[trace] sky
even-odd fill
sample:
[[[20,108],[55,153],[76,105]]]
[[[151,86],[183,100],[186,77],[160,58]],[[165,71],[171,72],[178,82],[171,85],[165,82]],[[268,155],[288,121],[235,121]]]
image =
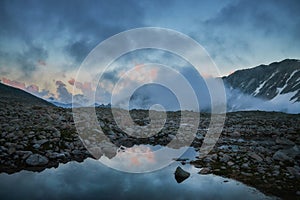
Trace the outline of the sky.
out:
[[[238,69],[247,68],[282,60],[288,58],[300,59],[300,17],[299,13],[300,7],[300,1],[296,0],[254,0],[250,1],[244,0],[217,0],[207,1],[195,0],[179,1],[171,0],[149,1],[142,0],[80,1],[73,0],[47,1],[21,0],[23,1],[1,0],[0,6],[0,78],[2,82],[24,89],[44,98],[51,97],[63,102],[68,102],[72,95],[72,89],[74,85],[80,90],[78,94],[83,95],[92,89],[88,81],[75,84],[74,80],[79,67],[88,54],[101,42],[114,35],[130,29],[144,27],[160,27],[172,29],[187,35],[202,45],[218,67],[221,76],[227,75]],[[142,64],[140,60],[133,57],[127,64],[134,66]],[[117,72],[106,74],[106,79],[115,81]]]

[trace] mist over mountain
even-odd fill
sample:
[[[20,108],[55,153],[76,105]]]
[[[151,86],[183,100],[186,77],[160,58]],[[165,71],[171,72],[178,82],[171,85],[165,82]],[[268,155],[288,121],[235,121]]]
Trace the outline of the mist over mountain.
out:
[[[290,113],[300,113],[300,61],[295,59],[287,59],[280,62],[275,62],[268,65],[262,65],[252,68],[237,71],[227,76],[222,78],[226,87],[227,101],[229,111],[244,110],[253,110],[276,111],[280,111]]]
[[[202,78],[199,74],[193,67],[185,67],[180,69],[180,73],[185,77],[194,91],[199,104],[199,111],[210,112],[211,108],[211,99],[209,91],[205,82],[214,81],[223,81],[225,86],[227,105],[227,112],[250,110],[275,111],[290,113],[300,113],[300,61],[295,59],[287,59],[282,61],[272,63],[268,65],[260,65],[256,67],[247,69],[239,70],[227,76],[220,78]],[[179,88],[182,94],[175,94],[169,89],[158,84],[150,84],[144,85],[139,88],[130,96],[129,109],[148,109],[157,104],[161,105],[166,110],[174,111],[177,110],[192,110],[190,107],[181,105],[192,105],[190,97],[184,95],[185,88],[174,81],[174,85]],[[43,104],[51,105],[53,104],[59,107],[72,108],[72,102],[61,102],[54,97],[46,99],[48,102],[19,89],[0,84],[1,98],[30,104],[45,105]],[[104,106],[108,104],[107,102],[98,102],[86,105],[86,97],[83,95],[76,95],[72,97],[77,101],[73,106],[78,107],[83,106]],[[178,101],[176,95],[184,96],[183,101],[183,103]],[[127,102],[119,102],[123,109]]]
[[[300,61],[293,59],[287,59],[280,62],[275,62],[268,65],[262,65],[252,68],[240,70],[236,71],[228,76],[222,77],[225,86],[228,112],[237,111],[250,110],[277,111],[289,113],[300,113]],[[156,88],[147,86],[142,90],[137,90],[131,98],[131,108],[148,109],[151,105],[161,103],[161,105],[165,105],[165,110],[181,110],[178,102],[170,99],[170,91],[166,92],[164,88]],[[216,81],[218,79],[203,79],[193,68],[186,68],[181,72],[192,86],[198,99],[201,111],[209,112],[211,108],[210,96],[205,81]]]

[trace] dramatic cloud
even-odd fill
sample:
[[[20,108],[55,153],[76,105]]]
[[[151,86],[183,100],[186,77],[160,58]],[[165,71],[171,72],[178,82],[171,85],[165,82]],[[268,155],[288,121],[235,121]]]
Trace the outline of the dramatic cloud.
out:
[[[4,77],[3,79],[2,77],[2,82],[5,84],[12,86],[16,88],[22,89],[24,90],[26,88],[25,83],[21,83],[21,82],[8,79]]]
[[[117,0],[107,1],[97,0],[85,1],[75,0],[71,2],[66,0],[59,1],[13,0],[0,0],[0,75],[14,81],[9,84],[26,89],[25,83],[38,86],[32,86],[27,89],[32,92],[45,94],[58,92],[53,96],[58,96],[61,101],[71,101],[70,86],[75,86],[79,91],[78,95],[90,96],[95,90],[90,84],[91,80],[81,80],[77,83],[73,80],[81,63],[91,50],[104,40],[122,31],[134,28],[148,26],[156,26],[174,29],[190,36],[206,48],[219,68],[221,75],[225,75],[237,69],[269,63],[287,58],[299,58],[300,46],[300,17],[298,13],[300,9],[300,4],[298,0],[267,0],[263,1],[229,0],[200,1],[196,0],[184,1],[145,1],[131,0],[125,1]],[[140,54],[131,54],[116,67],[104,73],[103,78],[96,96],[97,99],[107,100],[110,95],[109,90],[113,85],[128,68],[142,63],[155,62],[179,68],[187,65],[183,62],[175,62],[169,54],[160,52],[153,54],[145,52]],[[190,81],[198,85],[196,89],[201,89],[192,72],[184,68],[179,71],[188,77]],[[155,70],[148,76],[154,78],[159,76]],[[173,47],[184,48],[175,42]],[[65,84],[51,80],[62,80]],[[161,38],[162,43],[169,38]],[[200,99],[208,99],[203,94]],[[138,37],[143,38],[144,34]],[[119,48],[119,44],[114,44]]]
[[[70,103],[72,100],[72,95],[67,89],[65,84],[61,81],[56,81],[57,88],[58,100],[64,103]]]
[[[38,93],[39,91],[39,87],[36,85],[31,85],[26,88],[28,92],[29,91],[31,93]]]
[[[44,89],[41,91],[40,92],[39,86],[35,85],[36,84],[32,84],[28,86],[27,87],[25,83],[14,80],[6,79],[8,78],[3,77],[1,82],[7,85],[11,85],[10,86],[24,90],[30,93],[40,97],[47,97],[49,95],[49,91]]]
[[[107,71],[103,73],[101,78],[104,80],[110,81],[110,82],[114,83],[118,81],[120,77],[118,75],[119,72],[117,70],[113,70],[111,71]]]
[[[88,54],[92,49],[92,45],[91,45],[87,42],[82,40],[80,41],[76,41],[73,43],[66,46],[66,50],[68,54],[74,58],[76,62],[81,63],[83,60]]]
[[[224,69],[228,74],[234,67],[242,68],[280,60],[289,57],[298,57],[299,48],[294,46],[300,46],[300,39],[298,36],[300,33],[300,17],[297,13],[300,8],[300,3],[296,0],[281,1],[277,0],[273,1],[269,0],[263,1],[253,0],[255,1],[245,1],[241,0],[230,3],[223,8],[214,16],[200,23],[199,32],[195,34],[199,39],[206,46],[210,53],[219,65],[219,67]]]

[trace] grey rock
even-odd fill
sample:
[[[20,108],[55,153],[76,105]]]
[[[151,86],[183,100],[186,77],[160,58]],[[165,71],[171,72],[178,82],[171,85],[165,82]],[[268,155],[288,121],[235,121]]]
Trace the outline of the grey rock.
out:
[[[33,148],[38,149],[39,149],[41,145],[39,144],[35,144],[34,143]]]
[[[50,141],[46,139],[44,139],[40,140],[34,141],[35,144],[43,145],[44,144]]]
[[[262,156],[260,156],[254,152],[251,152],[247,154],[253,159],[258,162],[262,162],[264,160],[260,157]]]
[[[296,156],[300,156],[300,147],[297,145],[294,146],[288,149],[282,150],[282,152],[283,152],[288,156],[292,158],[295,158]]]
[[[40,166],[45,165],[49,162],[48,158],[45,157],[39,154],[33,154],[29,156],[26,160],[26,164],[30,165],[31,166]]]
[[[250,169],[249,164],[250,163],[243,163],[241,167],[241,168],[246,169]]]
[[[242,175],[247,176],[253,176],[253,174],[244,172],[241,172]]]
[[[276,152],[275,153],[272,158],[275,160],[280,161],[291,161],[292,159],[288,156],[281,150],[279,150]]]
[[[8,154],[12,154],[16,152],[16,149],[13,147],[11,147],[7,150]]]
[[[232,131],[234,132],[230,132],[229,135],[229,136],[234,137],[240,137],[241,136],[239,132],[237,131]]]
[[[56,156],[56,158],[62,159],[66,158],[66,157],[65,153],[57,153]]]
[[[288,167],[286,168],[289,173],[295,177],[299,178],[300,177],[300,173],[299,169],[292,167]]]
[[[31,151],[16,151],[16,154],[20,156],[22,156],[22,158],[23,160],[27,158],[29,156],[33,154]]]
[[[202,174],[209,174],[211,171],[211,169],[206,167],[204,168],[202,168],[199,173]]]
[[[190,175],[190,173],[184,170],[179,166],[176,168],[175,174],[175,178],[178,183],[180,183],[187,179]]]
[[[229,155],[225,154],[220,158],[221,163],[222,162],[227,163],[231,158]]]
[[[72,154],[75,155],[81,155],[83,153],[79,150],[76,149],[72,151]]]
[[[276,141],[277,144],[286,145],[294,145],[295,143],[288,139],[284,138],[277,138]]]

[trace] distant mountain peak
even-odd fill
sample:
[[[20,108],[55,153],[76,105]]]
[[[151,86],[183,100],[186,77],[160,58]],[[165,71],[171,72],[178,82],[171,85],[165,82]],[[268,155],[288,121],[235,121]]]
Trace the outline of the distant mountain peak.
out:
[[[278,98],[282,98],[284,95],[291,102],[300,102],[300,60],[294,59],[286,59],[279,62],[274,62],[268,65],[260,65],[256,67],[247,69],[239,70],[226,77],[223,77],[224,82],[232,89],[237,89],[246,94],[256,97],[268,100],[272,100],[274,101]]]

